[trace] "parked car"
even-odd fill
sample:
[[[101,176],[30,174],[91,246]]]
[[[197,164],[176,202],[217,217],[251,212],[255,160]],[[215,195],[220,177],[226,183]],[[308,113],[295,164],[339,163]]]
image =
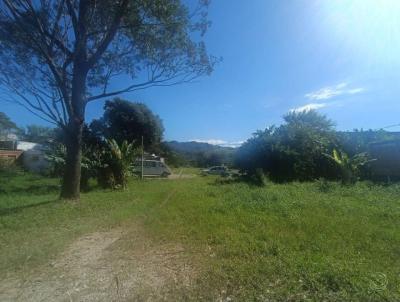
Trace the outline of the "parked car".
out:
[[[203,175],[212,175],[229,176],[230,174],[230,172],[228,168],[224,166],[215,166],[207,169],[203,169],[202,172]]]
[[[144,160],[143,163],[143,175],[149,177],[167,177],[172,174],[171,170],[169,168],[165,163],[158,160]],[[141,175],[141,169],[142,161],[137,159],[134,163],[133,167],[134,173]]]

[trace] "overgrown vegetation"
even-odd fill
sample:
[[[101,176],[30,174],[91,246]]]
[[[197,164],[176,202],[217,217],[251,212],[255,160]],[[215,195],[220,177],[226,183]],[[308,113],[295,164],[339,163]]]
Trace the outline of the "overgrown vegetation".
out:
[[[256,178],[261,169],[271,180],[279,182],[296,181],[311,181],[323,178],[330,180],[340,180],[344,183],[351,183],[361,178],[369,178],[368,165],[373,160],[368,153],[368,146],[372,138],[386,139],[382,132],[368,132],[369,135],[352,135],[348,133],[339,133],[335,131],[333,122],[326,117],[313,110],[298,112],[291,112],[284,116],[284,123],[278,127],[272,126],[262,131],[258,131],[238,149],[235,159],[237,166],[251,178]],[[359,141],[355,141],[353,147],[348,139],[353,136],[360,137]],[[348,156],[346,149],[350,154]]]
[[[131,174],[131,166],[136,157],[139,155],[139,150],[134,143],[129,143],[125,140],[119,144],[113,139],[109,139],[103,142],[101,141],[98,145],[90,144],[84,144],[82,159],[82,163],[81,188],[83,191],[88,190],[90,178],[96,179],[99,185],[104,188],[121,189],[125,189],[128,178]],[[46,158],[51,162],[50,175],[60,177],[64,172],[66,163],[65,159],[66,155],[66,149],[64,145],[60,143],[54,143]]]
[[[130,181],[125,191],[94,190],[83,194],[79,204],[57,202],[59,181],[26,174],[13,175],[1,175],[0,192],[0,237],[2,244],[0,248],[0,275],[4,276],[12,270],[28,272],[34,267],[54,259],[68,244],[78,237],[89,232],[109,229],[115,226],[141,222],[152,240],[182,244],[198,263],[201,269],[191,289],[182,296],[182,292],[170,292],[176,300],[209,301],[219,299],[237,301],[400,301],[399,253],[400,239],[399,185],[383,186],[362,182],[352,186],[343,186],[338,183],[325,181],[310,183],[268,184],[263,188],[241,183],[215,183],[216,179],[211,177],[174,180]]]
[[[162,121],[159,116],[153,113],[145,104],[132,102],[118,98],[106,101],[104,107],[104,112],[101,118],[93,120],[89,125],[88,130],[91,131],[91,135],[97,137],[99,140],[112,139],[119,143],[126,141],[134,143],[136,147],[140,147],[143,139],[143,143],[146,150],[151,151],[159,151],[161,141],[162,141],[164,129]]]

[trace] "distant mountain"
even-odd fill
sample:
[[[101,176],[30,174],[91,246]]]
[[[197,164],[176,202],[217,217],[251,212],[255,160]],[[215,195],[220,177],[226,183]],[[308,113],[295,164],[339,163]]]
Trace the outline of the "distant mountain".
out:
[[[231,147],[224,147],[201,142],[197,142],[193,141],[187,142],[170,141],[165,143],[165,145],[191,165],[202,167],[225,164],[226,165],[232,165],[233,161],[233,157],[236,149]]]
[[[166,142],[166,145],[172,149],[174,151],[180,153],[185,152],[183,153],[189,152],[187,153],[200,152],[218,151],[223,150],[230,151],[234,151],[234,148],[230,147],[224,147],[216,145],[214,145],[202,142],[191,141],[187,142],[169,141],[170,142]]]

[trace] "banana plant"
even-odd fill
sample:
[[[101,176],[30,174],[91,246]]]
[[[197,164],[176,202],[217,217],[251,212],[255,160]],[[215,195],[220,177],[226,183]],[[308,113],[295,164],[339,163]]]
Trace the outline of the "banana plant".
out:
[[[85,191],[88,189],[89,179],[96,176],[98,170],[101,165],[101,152],[98,150],[85,149],[82,151],[81,168],[81,190]],[[50,171],[51,175],[61,177],[65,171],[66,159],[66,148],[64,144],[58,143],[54,143],[49,151],[47,151],[45,158],[49,161],[50,165]]]
[[[368,154],[364,152],[357,154],[350,158],[345,152],[335,149],[333,149],[332,155],[324,154],[333,161],[340,169],[341,173],[342,182],[347,184],[349,183],[353,183],[358,180],[360,172],[362,167],[375,160],[376,159],[369,159]]]
[[[128,178],[130,174],[130,167],[132,163],[138,154],[138,150],[133,143],[128,143],[126,140],[119,144],[113,139],[106,140],[108,149],[106,159],[105,161],[112,173],[111,178],[112,176],[111,185],[115,188],[126,188]]]

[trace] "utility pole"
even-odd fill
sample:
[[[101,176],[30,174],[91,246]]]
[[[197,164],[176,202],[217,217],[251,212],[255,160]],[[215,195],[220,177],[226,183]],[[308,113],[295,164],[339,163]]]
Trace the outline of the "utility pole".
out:
[[[144,140],[142,135],[141,139],[142,137],[142,142],[141,140],[142,145],[142,149],[141,164],[141,178],[143,181],[144,175]]]

